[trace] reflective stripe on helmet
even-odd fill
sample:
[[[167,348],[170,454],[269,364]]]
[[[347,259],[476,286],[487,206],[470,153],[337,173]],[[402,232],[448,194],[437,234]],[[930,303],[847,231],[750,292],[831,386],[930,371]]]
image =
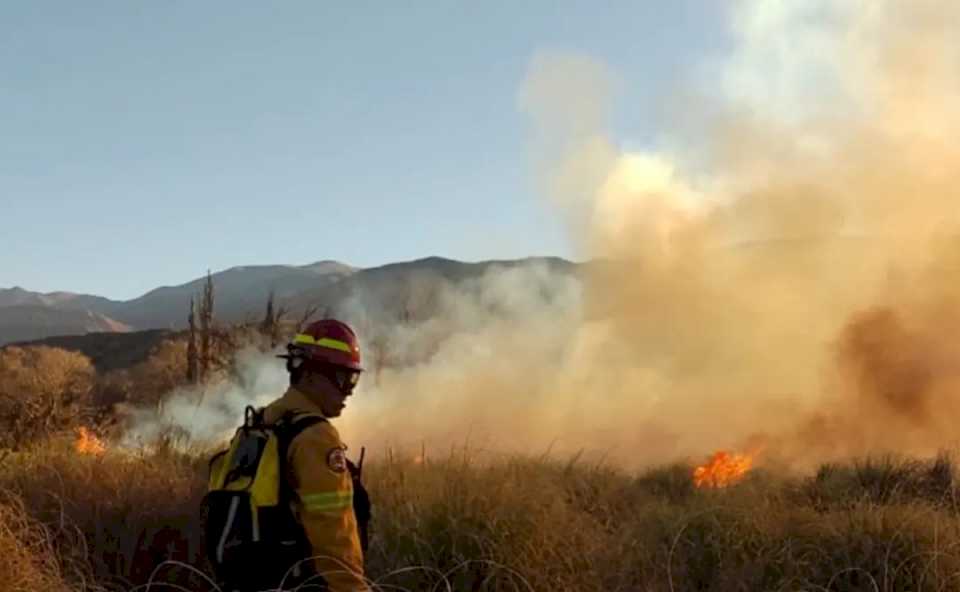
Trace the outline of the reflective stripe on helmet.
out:
[[[344,352],[351,353],[351,349],[348,343],[336,339],[328,338],[315,339],[313,336],[305,334],[297,334],[293,340],[293,344],[304,345],[314,345],[333,349]]]

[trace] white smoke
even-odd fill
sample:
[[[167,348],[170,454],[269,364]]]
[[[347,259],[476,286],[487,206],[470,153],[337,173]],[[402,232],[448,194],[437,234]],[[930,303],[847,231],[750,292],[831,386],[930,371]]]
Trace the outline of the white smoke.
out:
[[[528,434],[519,433],[515,442],[501,441],[504,433],[521,423],[531,426],[555,413],[555,402],[543,402],[543,391],[535,385],[553,381],[550,376],[577,347],[576,336],[581,327],[582,285],[577,276],[536,263],[509,267],[492,266],[484,275],[457,283],[447,282],[439,285],[436,294],[436,314],[419,322],[386,324],[372,329],[387,346],[388,367],[366,373],[341,422],[344,435],[381,450],[388,446],[411,447],[425,441],[435,448],[464,443],[469,438],[502,451],[529,443]]]
[[[232,378],[200,386],[177,389],[165,397],[159,408],[144,408],[133,410],[130,419],[130,427],[125,433],[122,445],[131,448],[154,445],[159,439],[172,438],[174,443],[186,446],[194,445],[201,446],[217,444],[226,440],[241,423],[247,406],[262,407],[284,392],[289,381],[282,360],[277,359],[274,354],[266,354],[250,347],[237,353],[235,362],[236,372]]]
[[[500,413],[490,402],[502,399],[518,385],[527,384],[542,368],[560,365],[570,349],[577,350],[573,337],[580,327],[581,281],[573,274],[550,269],[546,264],[534,263],[508,266],[491,266],[483,275],[455,282],[446,280],[414,285],[429,302],[430,316],[408,321],[384,314],[394,293],[363,293],[341,305],[341,317],[358,327],[366,370],[341,419],[335,421],[345,438],[376,449],[425,441],[449,443],[460,441],[468,424],[484,425],[474,414],[485,408],[492,419]],[[201,445],[222,442],[241,423],[246,406],[262,407],[278,397],[287,389],[288,379],[282,360],[251,348],[237,353],[235,375],[203,387],[178,389],[166,396],[161,407],[135,410],[123,442],[128,447],[150,445],[172,435],[186,444]],[[482,395],[476,391],[487,368],[501,373],[500,379],[509,382],[508,388]],[[514,403],[530,406],[536,393],[528,393],[529,400]]]

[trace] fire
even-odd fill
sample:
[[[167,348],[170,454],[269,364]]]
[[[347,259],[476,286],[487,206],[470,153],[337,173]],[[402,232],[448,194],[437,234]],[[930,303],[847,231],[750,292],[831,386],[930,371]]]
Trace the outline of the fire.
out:
[[[105,444],[94,434],[84,427],[80,427],[77,431],[77,438],[74,443],[75,450],[80,454],[91,455],[98,455],[103,454],[106,450]]]
[[[753,466],[754,456],[749,454],[732,454],[725,451],[718,451],[712,455],[708,463],[696,468],[693,473],[693,480],[696,487],[707,487],[722,488],[733,484],[743,479]]]

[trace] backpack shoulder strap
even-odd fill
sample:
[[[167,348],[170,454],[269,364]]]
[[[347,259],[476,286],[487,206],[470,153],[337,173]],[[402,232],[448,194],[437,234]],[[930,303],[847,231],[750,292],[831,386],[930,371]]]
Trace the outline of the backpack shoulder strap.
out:
[[[286,412],[279,418],[274,426],[276,432],[279,440],[279,451],[281,456],[282,462],[285,462],[289,446],[298,435],[308,428],[319,423],[327,422],[326,418],[320,415],[307,413],[301,413],[294,410],[291,410]]]
[[[273,426],[278,442],[278,451],[280,474],[280,499],[282,505],[286,505],[291,498],[292,492],[287,476],[288,466],[288,455],[290,445],[297,436],[309,427],[328,420],[321,415],[305,413],[299,413],[293,409],[284,413]]]

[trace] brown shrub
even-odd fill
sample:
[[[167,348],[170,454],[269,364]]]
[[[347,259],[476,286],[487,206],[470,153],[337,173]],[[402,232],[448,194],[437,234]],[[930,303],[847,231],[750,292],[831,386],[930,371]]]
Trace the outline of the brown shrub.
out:
[[[0,350],[0,446],[17,449],[48,435],[77,425],[90,416],[91,396],[96,374],[90,360],[82,354],[45,346],[9,347]]]
[[[139,407],[159,405],[170,392],[186,383],[186,358],[187,342],[182,339],[166,339],[153,348],[145,360],[129,368],[115,369],[103,375],[97,382],[94,399],[97,407],[101,413],[101,421],[106,424],[117,418],[111,416],[118,406],[131,405]]]
[[[132,388],[127,395],[127,402],[137,405],[156,405],[160,403],[163,397],[176,388],[186,383],[186,360],[187,342],[180,339],[175,340],[171,339],[162,342],[153,350],[147,359],[128,370],[128,378]]]

